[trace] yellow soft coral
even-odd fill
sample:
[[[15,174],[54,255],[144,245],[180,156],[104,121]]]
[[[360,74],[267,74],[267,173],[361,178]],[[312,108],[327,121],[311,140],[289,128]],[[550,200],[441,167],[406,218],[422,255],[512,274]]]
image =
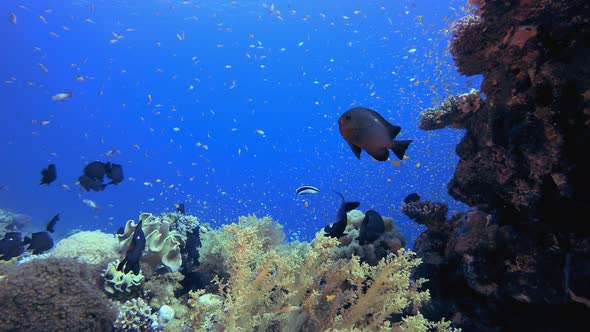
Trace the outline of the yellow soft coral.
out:
[[[204,291],[193,292],[189,302],[192,308],[191,318],[194,328],[201,330],[262,331],[272,328],[289,331],[310,330],[352,331],[361,330],[405,330],[409,327],[437,328],[441,330],[449,330],[448,324],[430,322],[412,313],[419,309],[421,303],[429,299],[429,292],[419,289],[425,280],[411,280],[411,270],[421,263],[411,251],[401,250],[384,258],[375,267],[361,262],[357,256],[350,259],[337,258],[334,253],[339,241],[318,233],[311,243],[283,243],[276,240],[281,237],[282,228],[269,218],[258,219],[250,216],[239,220],[238,224],[227,225],[216,231],[210,231],[210,239],[224,239],[223,243],[208,244],[207,248],[216,248],[218,253],[222,253],[230,277],[226,279],[214,278],[220,289],[220,304],[213,308],[203,300]],[[404,320],[392,322],[388,321],[393,313],[404,315]]]

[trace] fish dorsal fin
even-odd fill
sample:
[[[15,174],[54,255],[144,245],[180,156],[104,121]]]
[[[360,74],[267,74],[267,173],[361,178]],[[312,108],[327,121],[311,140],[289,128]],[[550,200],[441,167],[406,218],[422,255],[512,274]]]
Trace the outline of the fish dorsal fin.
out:
[[[347,212],[348,212],[356,208],[360,205],[360,202],[346,202],[345,204],[345,208]]]
[[[361,148],[351,143],[348,143],[353,152],[357,158],[358,159],[360,159],[361,149]]]
[[[386,121],[386,125],[389,132],[390,138],[391,139],[393,140],[399,133],[401,130],[401,128],[402,127],[393,125]]]

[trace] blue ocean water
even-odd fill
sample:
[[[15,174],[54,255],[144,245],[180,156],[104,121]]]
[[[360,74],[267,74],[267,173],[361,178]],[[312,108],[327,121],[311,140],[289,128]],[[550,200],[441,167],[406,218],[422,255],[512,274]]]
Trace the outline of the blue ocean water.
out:
[[[443,102],[445,97],[478,86],[477,78],[469,80],[456,74],[448,49],[450,22],[463,16],[465,1],[106,1],[7,1],[0,2],[0,45],[0,149],[1,161],[0,184],[9,188],[0,192],[0,208],[32,216],[30,231],[40,228],[56,213],[61,213],[55,236],[59,238],[75,229],[113,231],[142,212],[174,211],[174,203],[185,203],[187,212],[212,225],[234,222],[242,214],[270,215],[284,226],[289,237],[310,240],[315,232],[332,221],[340,199],[332,190],[341,191],[347,199],[361,201],[360,210],[373,209],[396,220],[411,243],[421,229],[399,211],[404,196],[415,191],[426,200],[449,202],[451,212],[465,210],[465,206],[452,200],[445,190],[458,159],[453,151],[464,132],[450,129],[426,132],[417,129],[420,111]],[[391,162],[375,162],[364,152],[358,161],[338,131],[337,118],[354,105],[372,108],[403,129],[397,139],[414,139],[400,167]],[[99,192],[85,192],[76,183],[86,163],[97,160],[122,164],[126,180]],[[39,186],[41,168],[54,162],[59,176],[50,186]],[[319,187],[320,194],[296,198],[294,189],[303,184]],[[61,102],[51,100],[54,94],[72,91],[73,97]],[[83,199],[93,200],[100,207],[96,212],[84,204]]]

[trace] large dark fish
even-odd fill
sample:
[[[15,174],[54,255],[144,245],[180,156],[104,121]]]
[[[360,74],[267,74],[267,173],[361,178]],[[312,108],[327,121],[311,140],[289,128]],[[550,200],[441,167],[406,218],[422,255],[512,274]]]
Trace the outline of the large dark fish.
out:
[[[37,255],[47,251],[53,247],[54,242],[50,235],[46,231],[40,232],[32,233],[31,238],[25,236],[23,243],[26,245],[28,245],[27,250],[33,250],[33,255]]]
[[[365,216],[361,224],[359,234],[358,240],[360,245],[371,243],[378,239],[385,231],[385,225],[382,216],[377,212],[373,210],[368,210],[365,214]]]
[[[103,163],[99,161],[94,161],[85,166],[85,167],[83,171],[85,175],[92,179],[101,181],[102,182],[105,174],[106,172],[106,164]]]
[[[46,226],[46,230],[51,233],[55,232],[54,231],[54,227],[56,223],[59,219],[59,213],[52,217],[52,218],[48,223]]]
[[[122,271],[122,268],[124,273],[128,273],[132,270],[135,275],[139,275],[140,271],[140,260],[142,256],[143,252],[145,248],[146,241],[144,233],[142,229],[142,221],[140,220],[134,232],[133,237],[129,246],[127,250],[125,258],[121,261],[117,268],[118,271]]]
[[[85,191],[89,191],[92,190],[97,192],[100,191],[104,190],[106,186],[106,184],[102,184],[102,180],[95,179],[90,177],[86,175],[81,175],[78,179],[79,184],[83,187]]]
[[[186,243],[184,248],[184,252],[186,252],[188,258],[191,258],[193,262],[193,266],[199,266],[199,256],[200,258],[199,249],[202,244],[200,238],[200,229],[197,225],[191,232],[187,232],[187,238]]]
[[[345,202],[344,196],[338,192],[334,192],[341,197],[341,203],[336,215],[336,221],[331,225],[325,226],[324,230],[327,236],[339,238],[345,235],[344,231],[347,225],[347,212],[356,208],[361,204],[358,202]]]
[[[365,150],[370,155],[378,161],[386,161],[389,157],[389,150],[392,150],[399,159],[403,159],[405,152],[412,140],[394,140],[401,130],[401,127],[393,125],[387,121],[378,113],[370,109],[362,107],[357,107],[349,110],[342,114],[338,121],[340,133],[350,146],[356,157],[360,159],[361,150]]]
[[[0,260],[4,260],[7,261],[12,259],[12,258],[20,256],[24,251],[24,245],[22,241],[22,237],[21,233],[17,232],[9,232],[4,235],[4,238],[0,242]]]
[[[106,173],[107,177],[111,180],[108,184],[117,184],[123,181],[123,173],[122,166],[119,164],[112,163],[108,162],[106,165]]]
[[[49,185],[52,182],[57,178],[56,169],[55,165],[53,164],[49,164],[46,168],[41,171],[42,178],[40,182],[40,185],[45,184]]]

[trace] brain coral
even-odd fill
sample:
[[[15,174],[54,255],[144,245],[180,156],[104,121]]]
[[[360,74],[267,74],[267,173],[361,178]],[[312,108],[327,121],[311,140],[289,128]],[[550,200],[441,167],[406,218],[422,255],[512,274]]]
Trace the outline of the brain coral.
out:
[[[104,233],[100,231],[85,231],[79,232],[59,241],[51,253],[51,257],[62,258],[72,258],[83,263],[104,265],[106,261],[113,261],[119,257],[118,251],[118,242],[113,235]]]
[[[173,272],[178,270],[182,263],[182,259],[180,249],[182,242],[181,234],[174,230],[170,230],[171,223],[169,219],[156,216],[149,213],[143,213],[139,215],[139,220],[143,221],[142,228],[146,238],[146,244],[144,256],[142,257],[142,261],[147,263],[154,268],[161,263]],[[125,253],[132,239],[134,230],[137,225],[133,220],[129,220],[126,224],[123,234],[117,234],[121,251]]]
[[[91,265],[83,264],[71,259],[48,258],[35,260],[25,263],[11,266],[8,272],[0,281],[0,331],[111,331],[115,317],[116,311],[95,282],[98,272]]]

